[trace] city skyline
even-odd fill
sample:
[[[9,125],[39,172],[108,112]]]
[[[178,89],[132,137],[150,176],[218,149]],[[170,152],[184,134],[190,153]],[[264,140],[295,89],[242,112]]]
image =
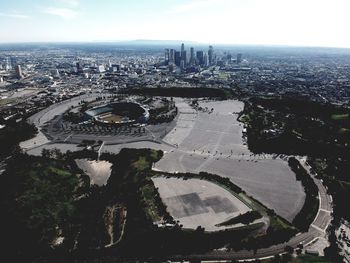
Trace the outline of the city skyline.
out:
[[[0,28],[0,43],[29,42],[83,42],[124,41],[137,39],[156,40],[164,40],[195,41],[199,43],[223,44],[278,45],[302,46],[339,47],[350,48],[350,37],[345,34],[347,25],[350,21],[346,13],[350,6],[349,2],[345,0],[324,0],[294,1],[288,0],[284,1],[270,0],[261,1],[253,0],[238,0],[234,1],[226,0],[182,0],[172,1],[168,0],[134,1],[103,1],[103,3],[91,0],[28,0],[17,0],[15,1],[1,1],[0,23],[7,26]]]

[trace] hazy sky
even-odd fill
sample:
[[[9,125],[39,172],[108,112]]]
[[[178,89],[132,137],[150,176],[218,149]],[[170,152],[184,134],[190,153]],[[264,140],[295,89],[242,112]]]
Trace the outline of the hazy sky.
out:
[[[350,0],[0,0],[0,42],[63,41],[110,41],[140,39],[188,40],[206,43],[259,44],[320,46],[350,47]]]

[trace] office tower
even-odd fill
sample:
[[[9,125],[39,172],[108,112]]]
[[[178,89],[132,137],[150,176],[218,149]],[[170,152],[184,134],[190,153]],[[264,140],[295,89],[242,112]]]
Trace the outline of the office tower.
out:
[[[180,61],[180,66],[181,70],[184,70],[185,68],[185,61],[183,60]]]
[[[181,53],[181,60],[183,60],[186,67],[187,63],[187,53],[188,52],[184,51],[182,52]]]
[[[209,65],[212,65],[214,62],[214,53],[213,46],[209,46],[208,55]]]
[[[175,65],[180,66],[181,60],[181,52],[177,51],[175,51]]]
[[[237,64],[241,63],[242,61],[242,55],[243,54],[239,53],[237,55]]]
[[[10,60],[11,66],[19,64],[17,62],[17,58],[15,57],[10,57]]]
[[[170,58],[169,59],[171,63],[174,63],[175,59],[175,50],[174,49],[170,49]]]
[[[165,49],[165,61],[167,64],[170,60],[170,53],[169,49]]]
[[[183,42],[181,45],[181,60],[184,60],[185,66],[187,63],[187,58],[185,48],[185,46]]]
[[[119,72],[121,68],[121,66],[117,64],[112,64],[112,70],[110,71],[115,72],[119,71],[117,72]]]
[[[11,69],[11,65],[10,64],[8,56],[6,59],[5,70],[7,71]]]
[[[16,73],[16,77],[19,79],[23,78],[22,69],[21,71],[21,66],[20,65],[16,65],[16,69],[15,67]]]
[[[203,64],[206,68],[207,67],[209,66],[209,62],[208,55],[206,54],[204,54],[204,59]]]
[[[82,73],[83,71],[83,70],[82,66],[80,62],[77,62],[76,65],[77,71],[78,73]]]
[[[204,52],[202,51],[197,51],[196,53],[196,57],[199,65],[203,65],[204,63]]]
[[[195,64],[195,60],[194,49],[192,46],[190,49],[190,64],[193,65]]]

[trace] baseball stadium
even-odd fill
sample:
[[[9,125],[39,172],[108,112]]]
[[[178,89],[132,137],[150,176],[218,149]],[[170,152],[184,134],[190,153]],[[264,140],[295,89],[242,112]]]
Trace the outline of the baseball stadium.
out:
[[[137,103],[131,102],[119,102],[117,103],[113,103],[107,104],[89,109],[89,110],[85,111],[84,116],[84,120],[92,120],[98,123],[107,124],[125,124],[142,123],[146,123],[149,118],[149,111],[144,107]]]

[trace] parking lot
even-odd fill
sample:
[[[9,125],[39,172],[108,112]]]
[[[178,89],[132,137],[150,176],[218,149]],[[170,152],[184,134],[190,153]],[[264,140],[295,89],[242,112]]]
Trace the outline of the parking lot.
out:
[[[243,214],[251,210],[242,202],[225,189],[213,183],[204,180],[194,179],[185,180],[178,178],[173,178],[157,177],[152,179],[155,185],[159,190],[160,195],[163,201],[167,206],[168,211],[184,228],[195,229],[199,226],[204,227],[206,231],[216,231],[228,228],[244,226],[242,224],[238,224],[231,226],[215,226],[241,214]]]
[[[291,221],[301,208],[304,202],[305,196],[301,183],[296,181],[294,173],[290,170],[286,161],[279,158],[274,158],[270,155],[253,155],[244,143],[242,137],[243,125],[237,121],[237,113],[243,109],[243,102],[233,101],[199,102],[202,108],[209,108],[208,112],[194,111],[183,101],[179,104],[180,120],[177,126],[165,138],[167,142],[175,145],[174,149],[166,153],[164,157],[156,164],[155,169],[170,172],[190,172],[197,173],[203,171],[216,174],[230,178],[232,182],[243,188],[246,192],[270,208],[286,219]],[[191,112],[191,118],[182,118],[181,114],[187,116]]]

